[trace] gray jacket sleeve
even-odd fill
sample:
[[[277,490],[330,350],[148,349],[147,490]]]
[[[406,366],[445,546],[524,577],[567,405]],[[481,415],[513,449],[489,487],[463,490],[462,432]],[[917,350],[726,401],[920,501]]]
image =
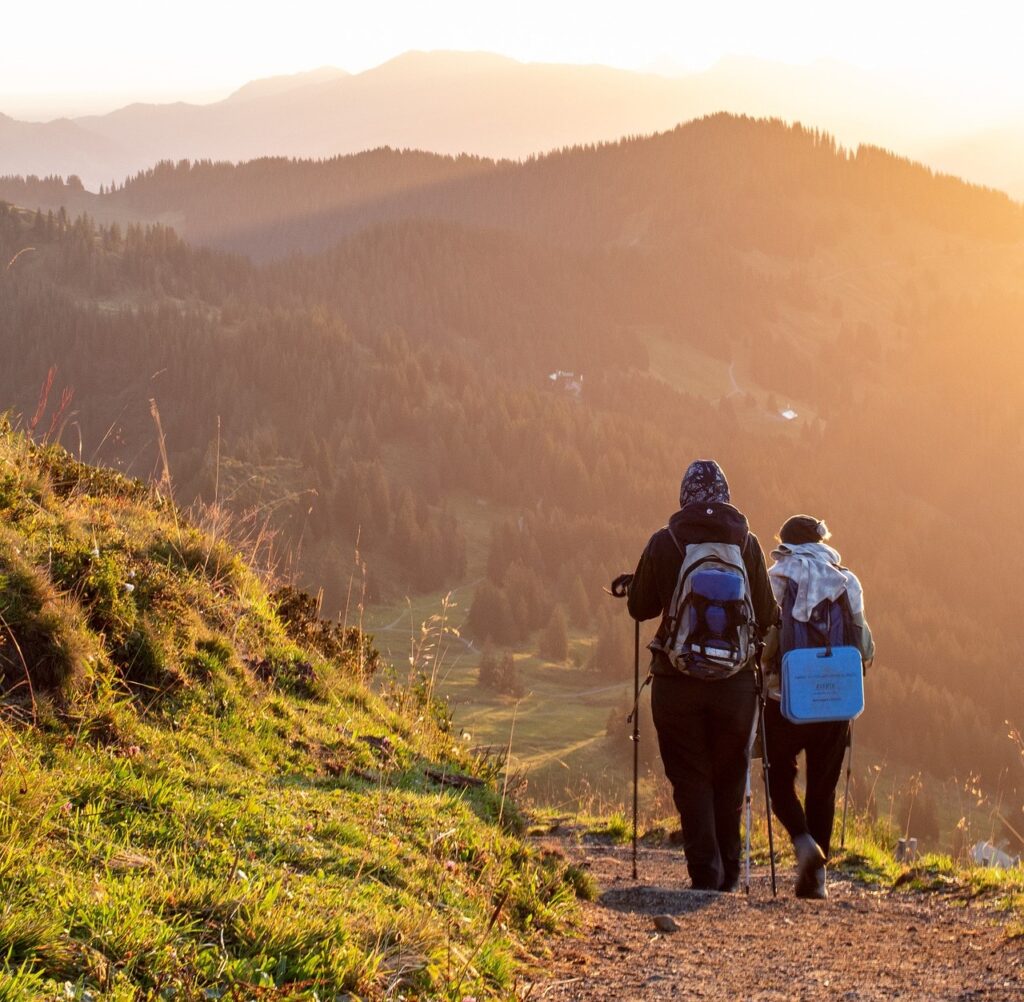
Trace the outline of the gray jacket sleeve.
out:
[[[875,647],[872,633],[864,615],[863,611],[853,614],[853,619],[855,627],[859,630],[859,647],[861,652],[862,658],[866,665],[870,664],[873,660],[875,655]]]

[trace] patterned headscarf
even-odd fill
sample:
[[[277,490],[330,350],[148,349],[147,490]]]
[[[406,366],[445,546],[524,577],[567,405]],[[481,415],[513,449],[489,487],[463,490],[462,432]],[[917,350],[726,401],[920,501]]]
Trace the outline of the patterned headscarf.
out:
[[[692,503],[730,503],[730,495],[728,482],[722,468],[714,460],[697,460],[690,464],[683,478],[680,489],[680,508]]]

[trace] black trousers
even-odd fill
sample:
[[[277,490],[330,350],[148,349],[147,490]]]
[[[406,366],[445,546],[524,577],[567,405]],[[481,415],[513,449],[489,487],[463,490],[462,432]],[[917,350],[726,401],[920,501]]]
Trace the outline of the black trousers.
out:
[[[680,816],[688,870],[694,889],[732,889],[739,879],[741,847],[740,824],[757,702],[753,672],[743,671],[728,679],[708,681],[681,676],[654,676],[652,691],[652,712],[665,772],[672,786],[674,802]]]
[[[793,724],[782,715],[780,705],[776,700],[768,699],[765,719],[768,756],[770,765],[769,780],[773,811],[793,839],[808,833],[828,857],[834,821],[836,788],[842,768],[850,726],[848,722]],[[805,804],[801,805],[796,791],[797,757],[802,750],[806,755],[806,787]]]

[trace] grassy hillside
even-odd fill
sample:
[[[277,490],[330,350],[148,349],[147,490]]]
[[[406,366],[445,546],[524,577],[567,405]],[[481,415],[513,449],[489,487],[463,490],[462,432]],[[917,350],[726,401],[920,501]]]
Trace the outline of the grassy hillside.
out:
[[[0,433],[0,661],[5,689],[0,718],[0,944],[0,998],[258,998],[508,997],[516,965],[537,930],[555,928],[571,911],[580,876],[523,844],[516,808],[503,798],[499,763],[472,756],[452,734],[421,676],[409,687],[369,684],[379,660],[359,631],[325,623],[293,592],[272,596],[261,578],[219,534],[215,511],[201,529],[154,489],[75,461],[59,447],[41,447],[6,427]]]

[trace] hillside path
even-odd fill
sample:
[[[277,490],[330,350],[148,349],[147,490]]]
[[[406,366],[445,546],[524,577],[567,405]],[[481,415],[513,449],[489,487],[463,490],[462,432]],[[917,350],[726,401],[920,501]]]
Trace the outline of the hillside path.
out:
[[[541,840],[545,847],[565,853],[588,870],[601,888],[599,900],[585,906],[580,936],[554,941],[552,958],[543,960],[544,975],[519,997],[552,1002],[653,1002],[657,1000],[802,1000],[831,999],[864,1002],[879,1000],[997,1000],[1024,1002],[1024,941],[1008,938],[994,910],[936,893],[908,893],[874,890],[842,876],[831,876],[829,901],[815,902],[794,899],[792,869],[780,869],[779,896],[772,900],[767,870],[757,869],[750,896],[689,891],[680,850],[641,848],[638,882],[630,878],[630,847],[584,845],[551,837]],[[658,932],[653,919],[668,914],[678,923],[678,932]]]

